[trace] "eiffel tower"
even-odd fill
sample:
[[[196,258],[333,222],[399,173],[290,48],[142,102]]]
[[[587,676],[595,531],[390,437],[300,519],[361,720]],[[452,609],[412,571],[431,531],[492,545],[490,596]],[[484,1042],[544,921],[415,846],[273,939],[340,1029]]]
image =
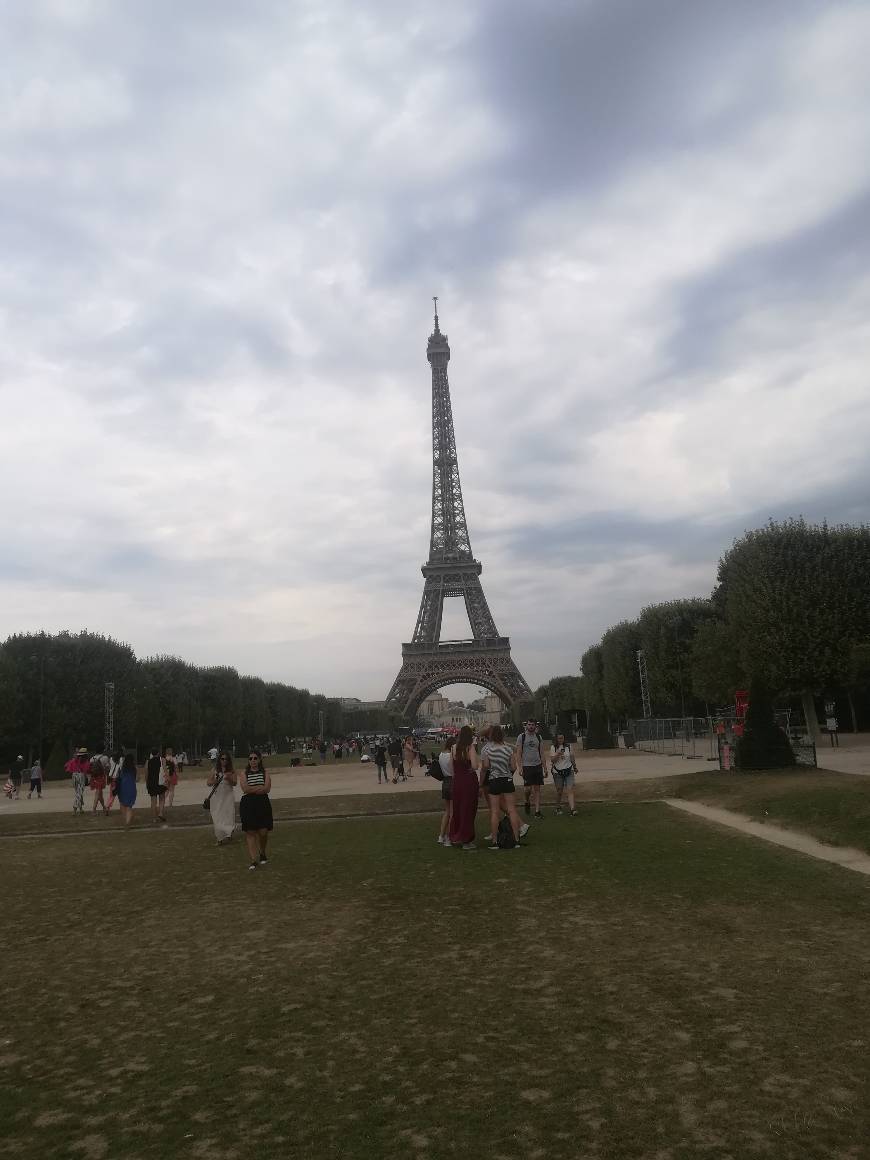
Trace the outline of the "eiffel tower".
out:
[[[434,330],[428,339],[427,357],[432,369],[433,476],[431,540],[428,562],[422,567],[424,590],[412,641],[402,645],[402,666],[384,704],[400,713],[404,719],[412,719],[423,701],[444,684],[465,683],[480,685],[494,693],[506,704],[533,698],[531,690],[511,658],[509,638],[500,635],[486,601],[480,579],[482,565],[473,557],[462,497],[447,370],[450,354],[447,336],[440,332],[436,296]],[[473,637],[469,640],[441,641],[443,604],[446,597],[463,597]]]

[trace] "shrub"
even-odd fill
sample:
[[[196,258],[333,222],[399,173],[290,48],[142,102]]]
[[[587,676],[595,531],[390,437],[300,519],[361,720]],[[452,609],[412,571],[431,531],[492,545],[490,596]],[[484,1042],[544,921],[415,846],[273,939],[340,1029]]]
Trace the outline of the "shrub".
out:
[[[614,747],[614,739],[609,730],[605,710],[599,705],[588,710],[588,726],[586,740],[586,749],[608,749]]]

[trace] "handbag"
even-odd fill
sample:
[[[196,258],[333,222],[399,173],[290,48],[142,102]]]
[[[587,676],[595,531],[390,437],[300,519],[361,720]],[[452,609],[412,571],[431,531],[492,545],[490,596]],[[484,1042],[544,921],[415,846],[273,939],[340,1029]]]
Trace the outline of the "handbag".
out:
[[[223,780],[223,776],[219,776],[214,786],[203,802],[201,807],[207,811],[210,807],[210,801],[219,786]]]

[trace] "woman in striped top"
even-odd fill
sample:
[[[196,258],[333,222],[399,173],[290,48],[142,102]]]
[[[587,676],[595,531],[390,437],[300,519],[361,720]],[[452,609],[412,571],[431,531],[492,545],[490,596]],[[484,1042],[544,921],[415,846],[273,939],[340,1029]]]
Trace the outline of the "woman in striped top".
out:
[[[502,812],[506,812],[509,816],[515,840],[519,846],[521,822],[516,807],[513,774],[516,767],[516,758],[513,746],[504,743],[504,735],[501,725],[492,725],[489,743],[484,747],[481,763],[481,788],[487,773],[488,778],[491,830],[491,842],[490,849],[498,849],[496,840]]]
[[[256,870],[258,865],[267,864],[266,851],[269,833],[273,828],[273,819],[271,805],[268,795],[271,788],[271,778],[263,763],[260,751],[251,751],[246,768],[239,776],[239,782],[243,795],[239,804],[240,817],[250,859],[249,871]]]

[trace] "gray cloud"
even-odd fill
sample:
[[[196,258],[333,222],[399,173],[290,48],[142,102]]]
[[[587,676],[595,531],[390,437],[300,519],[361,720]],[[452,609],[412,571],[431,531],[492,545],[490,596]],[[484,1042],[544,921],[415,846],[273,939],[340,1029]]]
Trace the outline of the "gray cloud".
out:
[[[867,224],[870,169],[864,60],[870,37],[866,6],[845,2],[499,4],[251,3],[31,4],[4,8],[0,34],[13,47],[0,126],[0,401],[8,440],[0,465],[0,536],[0,634],[41,625],[111,631],[144,653],[173,652],[345,695],[382,696],[394,676],[419,603],[431,487],[429,369],[424,358],[432,292],[442,294],[442,321],[451,338],[454,411],[467,511],[492,610],[532,684],[568,670],[602,629],[653,600],[710,592],[717,558],[735,535],[774,514],[858,520],[867,509]]]

